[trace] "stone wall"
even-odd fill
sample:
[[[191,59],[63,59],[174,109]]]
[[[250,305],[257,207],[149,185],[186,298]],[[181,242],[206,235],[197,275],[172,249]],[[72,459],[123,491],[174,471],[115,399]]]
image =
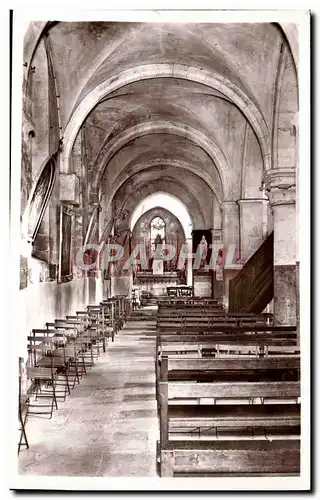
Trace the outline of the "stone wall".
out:
[[[43,328],[46,322],[51,322],[58,318],[62,318],[68,315],[74,314],[77,310],[82,310],[90,303],[95,303],[96,299],[96,282],[95,278],[83,278],[73,280],[67,283],[47,282],[32,284],[19,292],[19,309],[20,313],[19,318],[19,332],[17,336],[17,340],[19,345],[19,355],[25,357],[26,353],[27,337],[32,328]]]

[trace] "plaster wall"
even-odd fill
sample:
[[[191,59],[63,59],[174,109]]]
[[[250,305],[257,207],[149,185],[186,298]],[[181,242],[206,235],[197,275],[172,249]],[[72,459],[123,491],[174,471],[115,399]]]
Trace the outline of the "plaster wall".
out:
[[[19,309],[20,313],[20,322],[19,333],[17,336],[17,341],[19,345],[19,351],[24,358],[26,353],[27,337],[32,328],[44,328],[45,323],[54,321],[57,318],[62,318],[68,315],[74,314],[77,310],[82,310],[90,303],[95,303],[96,289],[95,278],[83,278],[81,279],[76,279],[67,283],[45,282],[31,284],[23,290],[20,290],[19,295],[20,305]]]

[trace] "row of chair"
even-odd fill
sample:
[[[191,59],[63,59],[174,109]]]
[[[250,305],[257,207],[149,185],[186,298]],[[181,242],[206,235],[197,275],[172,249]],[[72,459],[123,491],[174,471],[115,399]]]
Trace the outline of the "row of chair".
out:
[[[160,439],[156,446],[160,476],[186,475],[228,475],[244,476],[251,475],[298,475],[300,467],[300,351],[297,345],[296,327],[276,326],[272,324],[272,317],[260,315],[213,315],[211,324],[197,324],[199,317],[195,311],[194,324],[189,323],[189,315],[179,311],[180,323],[173,317],[170,325],[166,310],[159,308],[157,323],[156,364],[156,392],[160,425]],[[175,308],[173,304],[166,307],[173,312]],[[186,310],[195,310],[194,303],[192,308],[186,306]]]
[[[18,454],[23,444],[27,449],[29,446],[26,433],[26,419],[32,415],[40,417],[47,416],[51,418],[54,410],[58,408],[58,400],[64,401],[74,387],[93,365],[103,351],[105,352],[109,341],[114,341],[115,336],[124,325],[130,312],[130,301],[124,296],[116,296],[101,302],[97,305],[88,305],[86,309],[48,323],[41,329],[33,329],[28,337],[28,357],[26,365],[27,392],[22,390],[21,361],[19,373],[19,409],[20,437],[18,447]]]

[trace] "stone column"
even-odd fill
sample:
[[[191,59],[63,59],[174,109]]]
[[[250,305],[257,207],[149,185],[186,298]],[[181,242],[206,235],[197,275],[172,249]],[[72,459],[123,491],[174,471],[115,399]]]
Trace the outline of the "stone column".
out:
[[[279,324],[296,325],[296,315],[297,293],[298,293],[296,279],[296,259],[297,255],[296,242],[296,198],[295,171],[292,169],[277,169],[267,171],[264,176],[264,180],[266,193],[269,198],[274,220],[274,307],[275,323]]]
[[[192,286],[193,284],[193,278],[192,259],[192,238],[187,238],[186,241],[187,246],[188,250],[187,267],[187,284],[188,286]]]
[[[131,299],[132,292],[133,280],[132,265],[128,269],[124,269],[124,266],[130,256],[130,243],[131,233],[129,229],[124,229],[123,231],[127,232],[128,236],[125,241],[124,246],[124,251],[122,259],[118,262],[112,265],[111,284],[111,292],[112,296],[117,295],[125,295]]]
[[[220,225],[220,227],[212,229],[212,250],[214,257],[211,256],[211,259],[213,259],[212,263],[215,267],[217,264],[218,252],[223,248],[222,237],[222,230]],[[223,281],[217,280],[217,273],[215,268],[213,272],[214,272],[214,276],[213,285],[214,289],[213,294],[214,298],[221,300],[223,297]]]
[[[238,201],[240,209],[240,250],[241,260],[243,263],[247,262],[267,237],[267,232],[268,216],[267,211],[268,199],[244,199]]]
[[[236,274],[237,270],[231,268],[239,254],[239,204],[235,201],[227,201],[222,204],[222,234],[223,246],[225,257],[224,277],[223,286],[223,302],[226,308],[228,307],[229,299],[229,280],[233,278]]]

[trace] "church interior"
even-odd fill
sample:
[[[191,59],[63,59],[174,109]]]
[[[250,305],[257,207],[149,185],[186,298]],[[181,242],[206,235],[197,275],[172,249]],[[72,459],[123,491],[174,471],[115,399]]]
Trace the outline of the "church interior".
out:
[[[267,23],[184,23],[31,21],[24,35],[22,104],[21,175],[20,327],[17,339],[19,362],[18,474],[31,476],[138,477],[161,477],[300,476],[300,381],[299,256],[297,248],[298,118],[298,33],[295,24]]]

